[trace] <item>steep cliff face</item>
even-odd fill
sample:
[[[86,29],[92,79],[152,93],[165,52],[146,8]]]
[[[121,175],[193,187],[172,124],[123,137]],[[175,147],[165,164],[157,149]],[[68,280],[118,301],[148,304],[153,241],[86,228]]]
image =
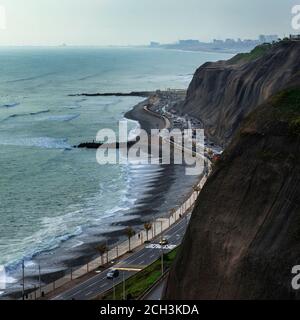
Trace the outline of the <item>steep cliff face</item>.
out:
[[[291,272],[292,266],[300,264],[300,80],[297,84],[271,98],[248,116],[220,161],[215,167],[213,172],[198,199],[180,252],[170,273],[165,292],[165,299],[277,299],[300,298],[300,291],[292,290],[291,281],[293,277]],[[273,91],[275,83],[268,87],[265,82],[263,94],[268,95],[267,90]]]
[[[186,100],[183,106],[177,109],[180,113],[194,116],[203,122],[207,136],[220,145],[226,145],[230,140],[238,128],[241,122],[253,109],[275,93],[284,88],[291,79],[300,69],[300,42],[281,42],[274,45],[264,46],[259,47],[249,54],[245,54],[239,55],[230,60],[213,63],[206,63],[197,70],[189,87]]]

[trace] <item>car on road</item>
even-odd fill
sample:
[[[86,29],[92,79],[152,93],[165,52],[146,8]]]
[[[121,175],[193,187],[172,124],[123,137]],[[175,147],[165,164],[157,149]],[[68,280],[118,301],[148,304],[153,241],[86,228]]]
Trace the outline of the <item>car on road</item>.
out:
[[[169,243],[167,238],[162,238],[159,243],[161,246],[167,245]]]
[[[119,270],[113,269],[114,270],[110,270],[107,274],[107,279],[111,279],[116,278],[119,276]]]

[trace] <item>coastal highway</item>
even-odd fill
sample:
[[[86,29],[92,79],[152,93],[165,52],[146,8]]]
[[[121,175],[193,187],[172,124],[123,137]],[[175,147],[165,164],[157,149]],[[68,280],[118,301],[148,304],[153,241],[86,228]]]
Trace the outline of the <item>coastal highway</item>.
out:
[[[123,281],[123,278],[126,279],[152,263],[161,256],[161,249],[153,244],[158,244],[161,237],[156,237],[150,244],[146,244],[140,247],[138,251],[134,252],[129,256],[122,258],[110,267],[121,271],[119,277],[112,280],[107,279],[106,275],[109,269],[107,269],[89,279],[62,293],[52,299],[53,300],[89,300],[110,289]],[[170,247],[163,250],[167,253],[172,248],[181,244],[181,242],[185,233],[188,222],[190,218],[190,213],[189,213],[168,229],[163,232],[163,237],[167,237]]]

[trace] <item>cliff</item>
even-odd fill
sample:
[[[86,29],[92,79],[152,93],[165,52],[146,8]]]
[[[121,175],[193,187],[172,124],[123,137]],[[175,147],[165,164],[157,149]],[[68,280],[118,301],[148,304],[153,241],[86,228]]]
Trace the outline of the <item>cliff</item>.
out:
[[[300,264],[300,110],[300,81],[295,79],[292,86],[274,96],[257,108],[246,118],[219,162],[215,166],[214,170],[198,199],[180,252],[171,270],[165,290],[165,299],[300,299],[300,291],[293,290],[291,286],[292,275],[291,270],[294,265]],[[231,121],[238,118],[237,106],[247,113],[256,102],[262,100],[282,85],[278,74],[272,82],[273,73],[263,76],[260,70],[252,71],[246,65],[247,72],[261,76],[250,80],[245,71],[221,70],[217,72],[224,82],[229,81],[229,91],[236,92],[238,83],[243,83],[240,90],[244,92],[243,96],[231,98],[235,101],[227,104],[216,103],[221,109],[216,119],[208,110],[199,112],[209,117],[213,127],[213,119],[219,123],[214,131],[221,140],[227,135],[222,130],[228,134],[230,126],[219,122],[225,116],[225,110],[235,117],[230,117]],[[228,95],[215,77],[210,78],[212,72],[203,66],[197,74],[207,75],[208,79],[200,80],[208,84],[218,97]],[[277,59],[284,54],[279,47],[274,57],[269,57],[273,62],[263,60],[265,65],[272,64],[278,66],[283,82],[293,70],[285,71],[278,64]],[[286,61],[281,64],[291,67],[295,61],[293,47],[289,54],[293,63]],[[259,94],[257,98],[251,97],[251,103],[246,100],[250,97],[250,92]],[[240,82],[234,75],[238,72],[242,73]],[[195,94],[200,99],[200,91]],[[205,105],[200,100],[198,105]],[[248,86],[244,85],[247,78]],[[218,94],[219,89],[223,94]],[[231,114],[230,108],[234,109]]]
[[[179,106],[177,111],[183,114],[188,114],[197,118],[202,121],[208,137],[219,145],[226,145],[231,139],[238,128],[242,120],[257,106],[274,94],[285,87],[300,69],[300,42],[285,41],[271,45],[263,45],[256,48],[249,54],[240,54],[230,60],[204,64],[197,70],[189,87],[186,99],[183,106]]]

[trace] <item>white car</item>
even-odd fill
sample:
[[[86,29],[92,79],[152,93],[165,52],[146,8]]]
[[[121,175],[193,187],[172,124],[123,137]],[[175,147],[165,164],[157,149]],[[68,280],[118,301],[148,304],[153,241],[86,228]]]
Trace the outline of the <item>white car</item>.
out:
[[[167,238],[162,238],[159,243],[161,246],[169,245],[167,244],[169,243]]]

